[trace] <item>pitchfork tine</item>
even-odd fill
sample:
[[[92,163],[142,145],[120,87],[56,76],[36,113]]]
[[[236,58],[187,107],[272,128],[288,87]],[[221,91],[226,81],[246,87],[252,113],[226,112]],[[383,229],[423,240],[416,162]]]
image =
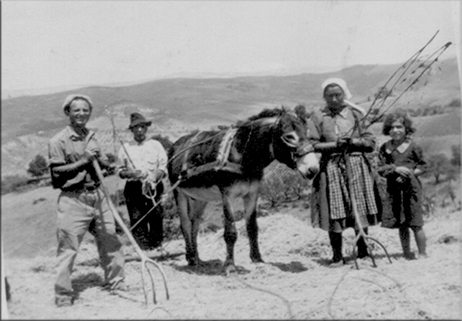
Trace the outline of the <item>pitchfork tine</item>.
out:
[[[368,239],[373,241],[380,245],[383,249],[390,263],[392,263],[392,261],[384,245],[376,239],[365,234],[362,230],[356,237],[354,242],[353,243],[353,256],[356,269],[360,270],[357,262],[356,245],[356,244],[360,237],[362,236],[366,244],[368,249],[370,250],[369,253],[370,256],[374,267],[377,267],[372,251],[366,240]],[[362,231],[365,235],[360,235]]]
[[[153,290],[153,301],[156,305],[156,294],[154,290],[155,288],[154,279],[152,273],[152,272],[148,267],[148,263],[150,263],[154,265],[160,272],[162,276],[166,293],[166,297],[168,301],[169,299],[169,293],[166,279],[163,271],[159,264],[158,264],[154,261],[148,258],[146,260],[145,258],[143,265],[143,269],[148,271],[150,278]],[[147,297],[146,300],[147,302]]]
[[[147,292],[145,278],[146,271],[147,269],[150,277],[153,295],[153,300],[156,305],[156,301],[155,286],[153,277],[152,272],[148,269],[147,264],[150,263],[154,265],[160,272],[162,276],[166,293],[167,301],[169,298],[169,293],[166,278],[164,273],[159,264],[152,260],[147,257],[143,252],[135,240],[133,236],[130,231],[124,223],[111,200],[108,189],[104,183],[104,178],[97,160],[93,160],[93,165],[100,181],[101,185],[109,206],[113,215],[115,219],[131,242],[135,250],[141,259],[142,267],[142,272],[143,288],[145,300],[145,306],[148,303],[147,298]]]

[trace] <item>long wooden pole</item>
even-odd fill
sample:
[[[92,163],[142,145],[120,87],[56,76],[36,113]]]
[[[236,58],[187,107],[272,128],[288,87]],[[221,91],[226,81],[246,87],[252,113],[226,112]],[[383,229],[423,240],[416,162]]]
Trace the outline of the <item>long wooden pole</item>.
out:
[[[155,262],[147,257],[143,252],[135,240],[133,236],[128,228],[124,223],[110,197],[109,191],[104,181],[104,177],[102,173],[101,169],[97,160],[95,159],[93,162],[93,166],[95,169],[98,177],[100,181],[103,192],[104,193],[110,209],[116,221],[120,226],[127,236],[134,247],[136,252],[139,256],[142,262],[142,271],[143,287],[145,299],[145,303],[147,306],[147,291],[145,282],[144,282],[146,270],[148,271],[151,280],[153,293],[153,299],[154,303],[157,303],[156,300],[155,288],[153,278],[151,271],[147,267],[147,263],[153,264],[160,272],[162,276],[166,293],[167,301],[169,298],[169,294],[166,277],[160,265]]]

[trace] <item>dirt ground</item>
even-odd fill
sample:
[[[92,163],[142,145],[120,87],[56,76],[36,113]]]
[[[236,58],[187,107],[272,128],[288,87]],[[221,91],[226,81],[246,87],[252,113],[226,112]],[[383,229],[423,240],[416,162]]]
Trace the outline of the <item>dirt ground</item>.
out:
[[[11,319],[410,319],[461,319],[460,211],[440,210],[424,226],[428,241],[428,259],[409,261],[402,259],[397,231],[377,226],[370,228],[370,235],[382,243],[390,255],[391,263],[380,246],[374,245],[375,268],[370,259],[359,260],[359,271],[350,258],[347,265],[330,269],[327,264],[331,256],[327,233],[321,230],[312,228],[302,207],[287,206],[274,214],[259,218],[261,252],[266,264],[252,264],[249,258],[249,248],[243,221],[237,221],[239,235],[235,250],[235,260],[239,272],[224,277],[221,269],[225,254],[223,229],[212,233],[201,233],[199,237],[200,258],[207,263],[199,268],[189,268],[184,257],[184,243],[182,239],[165,242],[163,251],[151,251],[146,253],[159,263],[166,276],[170,297],[168,301],[159,271],[153,269],[157,301],[154,305],[151,287],[148,283],[148,304],[145,305],[140,263],[130,245],[126,244],[126,281],[129,286],[129,292],[112,293],[102,288],[103,272],[99,265],[95,245],[91,237],[86,238],[78,255],[73,276],[73,284],[80,296],[72,307],[58,308],[54,305],[53,285],[55,280],[54,262],[55,246],[48,248],[38,243],[54,237],[55,227],[30,213],[25,213],[24,203],[34,203],[35,211],[51,212],[49,203],[55,202],[55,194],[39,198],[40,191],[32,191],[23,196],[8,196],[2,202],[2,238],[11,240],[11,233],[24,233],[23,242],[12,249],[11,241],[4,242],[6,275],[11,286],[12,299],[8,304],[8,311]],[[350,257],[354,235],[353,229],[344,232],[344,255]],[[11,212],[20,213],[30,225],[14,230],[15,219]],[[21,255],[24,251],[24,243],[28,249],[35,249],[35,257]]]

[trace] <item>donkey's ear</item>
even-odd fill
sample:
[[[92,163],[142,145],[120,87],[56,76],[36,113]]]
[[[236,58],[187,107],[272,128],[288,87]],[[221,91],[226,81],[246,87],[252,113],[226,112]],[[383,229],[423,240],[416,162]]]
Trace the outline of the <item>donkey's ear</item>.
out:
[[[305,122],[308,117],[308,115],[306,111],[306,107],[303,105],[300,104],[296,106],[294,110],[296,115]]]

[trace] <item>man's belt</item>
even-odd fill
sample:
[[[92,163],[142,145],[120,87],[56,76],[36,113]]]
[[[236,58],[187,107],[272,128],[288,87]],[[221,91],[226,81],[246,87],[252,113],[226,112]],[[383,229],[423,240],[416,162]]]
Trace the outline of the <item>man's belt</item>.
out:
[[[81,185],[77,187],[72,187],[65,189],[63,189],[63,191],[68,192],[73,192],[77,193],[84,192],[96,192],[99,187],[99,185],[95,185],[81,186]]]

